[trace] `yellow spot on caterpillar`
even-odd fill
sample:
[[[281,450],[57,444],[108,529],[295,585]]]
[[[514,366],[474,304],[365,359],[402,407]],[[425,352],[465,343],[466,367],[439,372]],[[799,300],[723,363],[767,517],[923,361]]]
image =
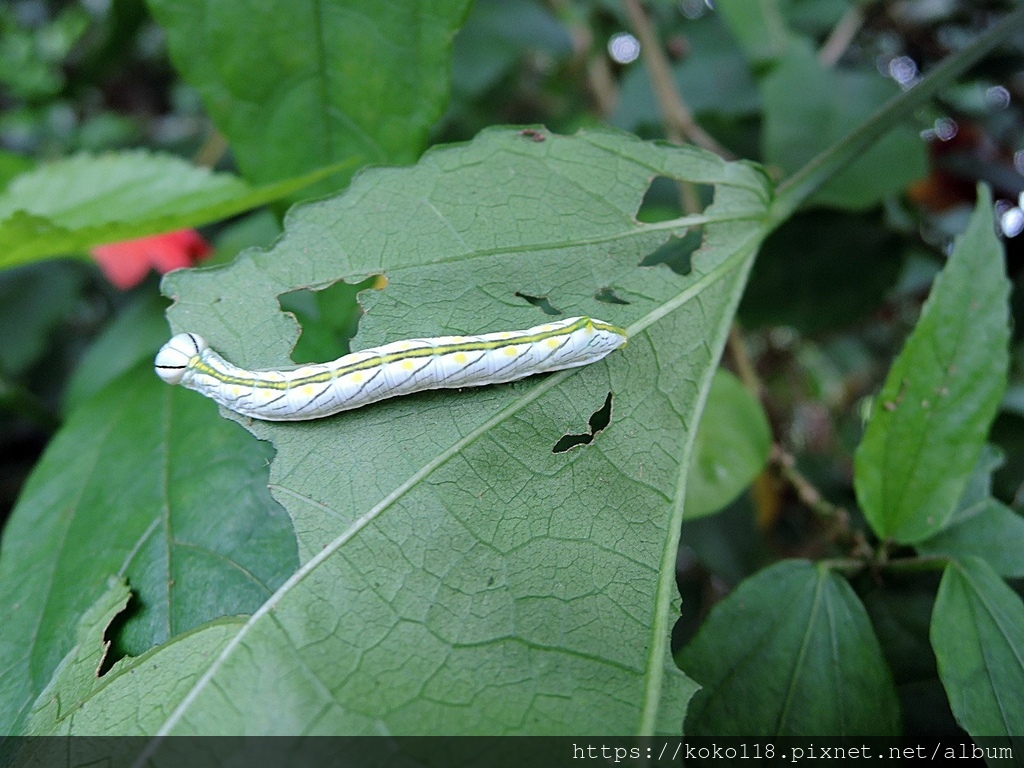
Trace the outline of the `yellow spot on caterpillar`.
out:
[[[456,363],[461,364],[465,364],[468,360],[467,356],[463,353],[459,352],[454,355],[454,359]]]
[[[559,347],[559,342],[557,338],[552,338],[547,340],[547,346],[552,349]]]
[[[549,324],[546,324],[539,327],[542,332],[548,332],[553,330],[553,326]]]
[[[414,363],[410,360],[405,360],[402,364],[403,369],[407,371],[412,371],[415,367]]]
[[[302,387],[301,392],[303,395],[310,396],[314,395],[314,388],[310,385],[306,385]]]
[[[242,389],[238,386],[233,386],[232,389],[232,394],[237,397],[241,395]]]
[[[595,328],[593,322],[588,320],[587,324],[586,325],[586,331],[589,335],[589,333],[593,333],[595,332]]]
[[[364,377],[362,373],[357,372],[352,375],[352,380],[357,384],[362,383]]]
[[[517,355],[517,348],[514,346],[506,347],[504,351],[505,355],[512,357]]]
[[[506,339],[511,338],[514,334],[510,332],[501,332],[497,334],[497,338],[502,339]]]

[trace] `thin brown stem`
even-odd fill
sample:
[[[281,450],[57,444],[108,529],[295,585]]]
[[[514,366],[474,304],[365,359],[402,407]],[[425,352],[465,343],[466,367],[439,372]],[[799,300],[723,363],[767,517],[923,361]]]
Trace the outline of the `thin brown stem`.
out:
[[[753,397],[760,400],[762,389],[762,385],[749,355],[738,323],[734,322],[730,329],[727,343],[730,356],[739,377],[744,386]]]
[[[826,67],[832,67],[847,49],[864,22],[864,15],[862,9],[858,6],[851,6],[835,26],[820,50],[818,56],[820,63]]]
[[[690,110],[675,86],[667,56],[661,45],[654,27],[639,0],[623,0],[623,4],[634,33],[641,44],[641,51],[657,100],[668,139],[674,143],[681,144],[685,140],[717,154],[726,159],[734,159],[733,155],[697,124]]]
[[[772,446],[769,456],[769,465],[776,475],[793,488],[801,502],[827,523],[830,539],[847,541],[854,557],[869,557],[874,553],[862,534],[851,529],[849,513],[843,508],[828,501],[821,493],[796,467],[795,457],[776,441]],[[738,324],[734,323],[730,329],[728,341],[728,348],[740,380],[753,397],[760,400],[763,389],[761,381],[748,354]]]
[[[794,490],[802,503],[829,525],[833,538],[846,540],[858,547],[862,544],[851,529],[849,513],[842,507],[831,503],[820,492],[796,467],[795,458],[779,444],[774,443],[769,456],[769,463],[775,470]]]
[[[225,137],[215,128],[211,128],[210,132],[207,136],[203,144],[195,154],[193,158],[193,163],[198,166],[210,168],[214,167],[224,155],[228,148],[228,143]]]
[[[603,55],[594,55],[587,64],[587,84],[600,117],[607,119],[614,111],[618,103],[619,96],[617,85],[612,75],[607,58]]]

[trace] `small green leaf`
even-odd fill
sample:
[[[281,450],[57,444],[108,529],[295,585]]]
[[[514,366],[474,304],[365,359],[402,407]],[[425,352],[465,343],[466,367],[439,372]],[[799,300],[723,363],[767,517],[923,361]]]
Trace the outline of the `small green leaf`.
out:
[[[229,142],[245,177],[262,184],[283,179],[346,160],[352,170],[367,164],[398,164],[413,161],[423,149],[430,128],[443,112],[448,98],[451,41],[469,6],[469,0],[303,0],[269,4],[262,0],[150,0],[149,5],[166,32],[172,58],[186,81],[198,90],[210,115]],[[317,188],[320,192],[337,190],[341,179]]]
[[[973,556],[949,562],[945,570],[936,601],[931,626],[931,640],[937,658],[940,676],[945,687],[957,722],[973,737],[1018,736],[1024,732],[1024,606],[1019,595],[1009,588],[985,561]]]
[[[934,285],[916,327],[888,374],[855,457],[855,484],[858,500],[871,526],[879,536],[910,544],[937,533],[952,515],[966,487],[1006,385],[1009,334],[1007,298],[1010,286],[1004,274],[1002,248],[995,236],[990,194],[980,186],[978,203],[966,232],[959,238],[952,255]]]
[[[697,434],[686,491],[686,517],[690,519],[717,512],[733,500],[764,469],[771,446],[771,430],[762,406],[732,374],[720,369],[715,374]]]
[[[899,705],[893,682],[862,603],[844,578],[810,562],[789,560],[773,565],[743,582],[732,594],[715,607],[693,641],[678,655],[682,669],[703,687],[693,698],[687,715],[685,733],[694,736],[839,736],[896,735],[899,731]]]
[[[922,554],[945,555],[956,559],[971,555],[984,559],[1001,576],[1010,578],[1024,576],[1024,518],[992,496],[992,475],[1003,463],[1003,453],[992,445],[985,445],[955,511],[944,528],[935,535],[916,544],[915,548]]]
[[[1005,464],[1005,454],[1000,448],[993,444],[986,444],[982,448],[977,460],[954,512],[949,521],[950,525],[963,521],[971,517],[983,507],[988,505],[993,496],[993,474]]]
[[[789,45],[791,38],[783,13],[783,3],[779,0],[761,0],[754,2],[747,0],[717,0],[714,7],[721,15],[744,51],[749,61],[754,65],[760,65],[775,60],[784,54]]]
[[[176,157],[139,150],[95,156],[81,154],[38,167],[13,179],[0,196],[0,269],[52,256],[80,253],[93,246],[204,224],[279,199],[341,169],[337,166],[263,187],[252,187],[233,176],[196,167]]]
[[[851,71],[825,69],[805,40],[794,40],[778,63],[760,83],[764,104],[763,155],[766,163],[776,165],[788,174],[795,172],[820,152],[832,146],[860,125],[899,90],[894,83],[882,78],[874,71]],[[864,209],[877,204],[889,195],[899,192],[927,174],[926,147],[911,126],[902,125],[892,128],[882,139],[844,170],[840,171],[811,198],[810,203],[848,209]]]
[[[74,628],[88,606],[103,593],[108,575],[115,574],[131,583],[135,595],[113,640],[117,652],[138,653],[210,618],[255,610],[297,565],[290,520],[266,490],[267,467],[273,452],[235,425],[217,418],[215,405],[192,392],[168,388],[154,374],[148,359],[76,408],[35,467],[6,526],[0,557],[0,612],[5,622],[0,642],[0,733],[14,733],[28,706],[44,686],[74,641]]]
[[[989,499],[985,502],[976,506],[970,516],[956,521],[935,535],[916,544],[915,548],[923,554],[945,555],[958,559],[973,556],[983,559],[1000,576],[1011,578],[1024,577],[1024,518],[996,499]]]

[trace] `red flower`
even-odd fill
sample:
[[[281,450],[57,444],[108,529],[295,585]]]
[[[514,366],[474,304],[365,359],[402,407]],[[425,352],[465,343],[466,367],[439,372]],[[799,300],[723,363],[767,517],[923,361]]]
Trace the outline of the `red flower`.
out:
[[[192,228],[94,247],[91,253],[110,282],[122,289],[132,288],[143,280],[152,267],[162,274],[178,268],[191,266],[209,255],[212,249],[206,241]]]

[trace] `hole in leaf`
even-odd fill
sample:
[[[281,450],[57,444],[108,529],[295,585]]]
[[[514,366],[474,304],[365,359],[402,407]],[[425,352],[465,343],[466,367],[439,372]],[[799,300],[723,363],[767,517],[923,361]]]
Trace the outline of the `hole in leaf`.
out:
[[[647,267],[664,264],[678,274],[683,275],[689,274],[692,268],[691,258],[693,253],[700,247],[703,239],[702,227],[692,227],[683,238],[673,237],[654,251],[649,254],[640,262],[640,266]]]
[[[543,312],[548,315],[556,316],[562,314],[561,310],[553,306],[545,296],[537,297],[533,296],[517,291],[514,294],[515,296],[523,299],[532,305],[538,307]]]
[[[668,177],[656,176],[649,184],[636,215],[638,221],[646,223],[655,223],[680,217],[682,213],[679,194],[679,185],[677,181]]]
[[[293,314],[301,328],[301,333],[291,356],[292,360],[297,363],[321,362],[338,358],[350,351],[349,343],[358,330],[358,324],[363,312],[358,300],[358,295],[362,290],[381,289],[387,284],[383,275],[375,275],[355,284],[339,281],[321,289],[300,289],[281,294],[278,298],[281,309]]]
[[[143,611],[144,605],[133,589],[124,608],[115,615],[103,632],[102,639],[104,646],[104,652],[96,672],[96,677],[103,677],[118,661],[132,654],[124,638],[126,627],[130,621],[138,617]]]
[[[714,195],[714,185],[685,182],[662,176],[656,176],[649,184],[636,215],[637,220],[644,223],[655,223],[678,218],[686,214],[702,211],[712,202]]]
[[[588,433],[580,434],[566,434],[557,441],[552,450],[553,454],[566,452],[578,446],[590,444],[596,436],[610,424],[611,418],[613,394],[609,392],[602,407],[595,411],[588,421],[589,429]]]
[[[609,287],[603,287],[596,292],[594,296],[596,300],[606,304],[629,305],[631,302],[621,299],[613,289]]]

